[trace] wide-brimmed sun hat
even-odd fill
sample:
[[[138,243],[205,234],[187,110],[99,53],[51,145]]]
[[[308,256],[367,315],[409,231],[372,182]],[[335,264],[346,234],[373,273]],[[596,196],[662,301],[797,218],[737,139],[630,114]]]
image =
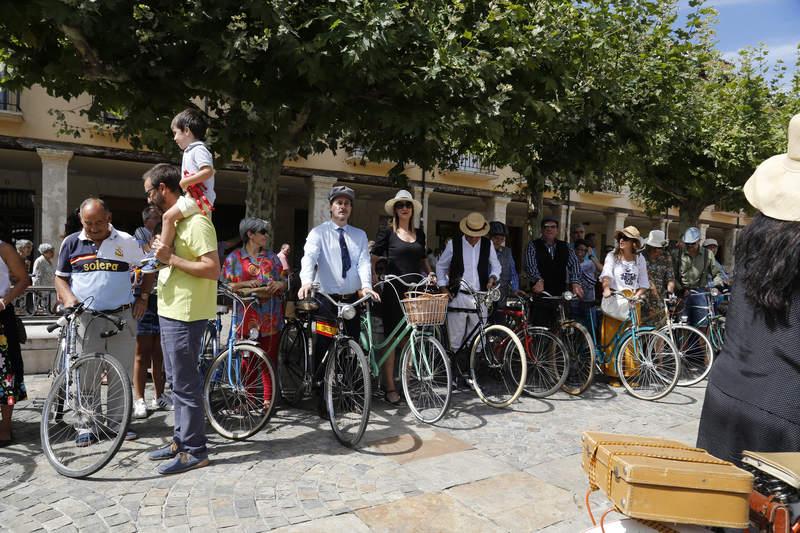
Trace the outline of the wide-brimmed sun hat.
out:
[[[484,237],[489,231],[489,225],[483,215],[477,212],[473,212],[462,218],[459,224],[459,229],[464,235],[472,237]]]
[[[683,236],[682,241],[686,244],[693,244],[697,242],[701,239],[701,233],[699,228],[695,227],[688,227]]]
[[[618,240],[623,236],[628,238],[637,240],[641,243],[641,235],[638,229],[634,226],[627,226],[621,230],[616,232],[615,239]]]
[[[744,186],[744,194],[749,203],[765,215],[779,220],[790,221],[800,221],[800,114],[796,114],[790,121],[788,129],[788,148],[787,153],[773,156],[760,164]]]
[[[397,202],[409,202],[413,204],[415,213],[420,213],[422,209],[422,205],[419,201],[415,200],[409,191],[405,190],[401,190],[396,193],[395,197],[389,200],[385,204],[385,212],[390,215],[394,215],[394,207]]]
[[[668,242],[665,236],[665,233],[661,230],[651,230],[648,236],[644,243],[645,245],[656,248],[662,248],[667,246]]]
[[[703,244],[703,247],[714,246],[719,246],[718,243],[718,241],[712,238],[708,238],[710,239],[706,239]]]

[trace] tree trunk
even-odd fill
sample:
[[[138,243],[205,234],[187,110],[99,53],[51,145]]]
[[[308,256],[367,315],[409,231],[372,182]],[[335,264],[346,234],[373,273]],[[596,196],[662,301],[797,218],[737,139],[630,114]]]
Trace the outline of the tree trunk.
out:
[[[275,227],[277,213],[278,187],[278,179],[282,168],[283,158],[277,155],[279,151],[266,150],[255,146],[251,152],[251,158],[248,162],[248,173],[247,194],[245,202],[246,208],[246,216],[260,218],[266,220]]]
[[[690,200],[681,204],[679,210],[679,230],[681,237],[688,227],[699,227],[699,217],[707,205],[704,201]]]
[[[527,227],[531,240],[540,237],[541,222],[543,218],[543,181],[537,176],[530,176],[526,178],[527,184]]]

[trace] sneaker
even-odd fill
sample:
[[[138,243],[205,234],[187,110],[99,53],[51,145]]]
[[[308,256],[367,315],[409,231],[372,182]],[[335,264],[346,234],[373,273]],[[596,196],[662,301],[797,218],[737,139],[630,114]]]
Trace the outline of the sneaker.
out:
[[[89,430],[80,430],[75,440],[76,447],[87,447],[98,442],[97,436]]]
[[[140,398],[135,400],[134,399],[133,410],[133,419],[142,419],[147,418],[148,414],[147,409],[144,398]]]
[[[174,411],[174,406],[170,398],[165,395],[153,399],[151,405],[151,409],[155,411],[161,410],[168,411]]]
[[[205,467],[209,464],[209,460],[207,457],[201,458],[196,457],[187,452],[180,452],[172,460],[158,467],[157,472],[162,475],[166,475],[182,473],[193,469]]]
[[[164,264],[151,255],[149,255],[140,261],[141,269],[141,273],[146,274],[155,273],[162,269],[168,266]]]
[[[174,441],[167,445],[152,451],[148,454],[148,458],[153,461],[172,459],[176,457],[179,452],[178,442]]]
[[[135,431],[128,430],[123,440],[130,441],[138,439],[138,435]]]

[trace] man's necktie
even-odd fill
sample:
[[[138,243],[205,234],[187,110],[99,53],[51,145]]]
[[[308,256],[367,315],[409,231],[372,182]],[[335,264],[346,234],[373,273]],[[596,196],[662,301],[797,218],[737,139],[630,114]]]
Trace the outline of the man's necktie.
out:
[[[339,233],[339,242],[341,254],[342,264],[342,279],[346,278],[348,270],[351,268],[351,261],[348,249],[346,243],[344,232],[344,228],[336,228]]]

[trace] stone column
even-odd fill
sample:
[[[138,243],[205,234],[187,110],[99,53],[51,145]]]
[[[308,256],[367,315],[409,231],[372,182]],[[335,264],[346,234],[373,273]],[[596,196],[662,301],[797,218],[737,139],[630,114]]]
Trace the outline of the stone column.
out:
[[[559,229],[559,240],[569,241],[572,216],[576,206],[563,204],[558,207]]]
[[[309,230],[325,221],[330,219],[330,211],[328,197],[331,187],[337,182],[337,178],[315,175],[311,177],[311,188],[309,196]]]
[[[726,271],[730,274],[732,273],[735,265],[734,254],[736,243],[738,239],[738,236],[741,230],[740,228],[731,228],[725,231],[724,248],[724,264]]]
[[[486,202],[487,206],[485,214],[487,221],[498,221],[505,224],[507,219],[507,206],[511,201],[511,197],[499,196],[489,198]]]
[[[429,209],[429,200],[430,196],[433,191],[433,187],[427,186],[426,187],[423,195],[423,188],[420,186],[413,186],[413,197],[423,205],[422,213],[414,212],[414,226],[422,229],[426,236],[426,240],[430,238],[429,228],[431,219]]]
[[[701,224],[703,223],[699,224],[699,228],[701,237],[700,237],[703,242],[706,238],[707,231],[710,226],[710,224]]]
[[[60,248],[61,236],[68,213],[68,165],[73,155],[73,151],[66,151],[41,148],[36,148],[42,162],[42,195],[41,228],[41,242],[53,244],[57,255]]]
[[[671,220],[667,218],[662,218],[660,223],[660,227],[661,231],[663,231],[667,240],[669,240],[669,233],[668,235],[669,226],[671,222]]]
[[[614,237],[617,231],[622,230],[625,226],[625,222],[629,214],[625,212],[612,212],[606,215],[607,222],[605,244],[608,246],[614,246],[615,242]]]

